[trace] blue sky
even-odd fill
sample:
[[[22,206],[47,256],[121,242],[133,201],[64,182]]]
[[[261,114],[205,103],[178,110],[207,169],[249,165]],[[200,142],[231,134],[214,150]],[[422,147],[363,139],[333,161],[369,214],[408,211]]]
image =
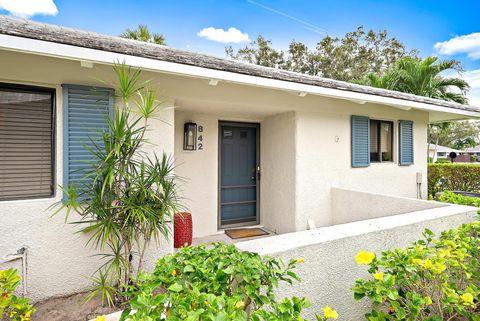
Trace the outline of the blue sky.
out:
[[[463,76],[472,84],[472,101],[480,106],[480,24],[478,16],[480,9],[480,1],[382,1],[364,0],[360,1],[268,0],[159,0],[155,1],[93,0],[74,1],[70,0],[47,0],[0,0],[0,13],[13,14],[35,20],[114,35],[118,35],[128,27],[133,28],[141,23],[147,25],[153,31],[163,33],[169,46],[200,52],[224,56],[225,41],[237,48],[243,46],[260,34],[273,41],[275,48],[284,49],[292,39],[304,42],[312,46],[326,34],[340,36],[360,25],[368,29],[381,30],[385,29],[404,43],[408,48],[420,50],[422,56],[434,54],[446,58],[453,58],[461,60],[467,71]]]

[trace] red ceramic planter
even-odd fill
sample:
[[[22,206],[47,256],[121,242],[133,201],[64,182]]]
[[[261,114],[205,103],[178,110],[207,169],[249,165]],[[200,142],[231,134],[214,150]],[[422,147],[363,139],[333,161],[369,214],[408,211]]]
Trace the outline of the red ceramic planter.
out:
[[[190,213],[186,212],[182,212],[174,214],[174,247],[179,248],[183,246],[192,244],[192,234],[193,230],[192,225],[192,217]]]

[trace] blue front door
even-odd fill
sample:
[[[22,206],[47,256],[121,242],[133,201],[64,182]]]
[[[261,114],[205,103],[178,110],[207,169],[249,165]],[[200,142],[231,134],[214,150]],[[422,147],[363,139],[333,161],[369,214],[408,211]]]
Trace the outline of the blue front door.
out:
[[[219,158],[220,164],[220,191],[219,189],[220,197],[220,226],[223,226],[235,224],[242,225],[258,223],[258,208],[257,203],[258,187],[258,167],[259,163],[258,152],[259,124],[246,124],[221,122],[219,130],[220,148]]]

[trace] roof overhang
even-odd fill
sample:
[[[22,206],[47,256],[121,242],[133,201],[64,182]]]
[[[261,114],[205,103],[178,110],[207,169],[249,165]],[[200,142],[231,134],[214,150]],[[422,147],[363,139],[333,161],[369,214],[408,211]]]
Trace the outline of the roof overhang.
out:
[[[177,63],[135,56],[88,48],[22,37],[0,34],[0,49],[79,61],[83,63],[92,63],[112,65],[116,62],[123,62],[133,67],[150,71],[205,79],[273,89],[291,92],[303,96],[308,94],[352,101],[359,104],[371,103],[385,105],[404,110],[416,109],[429,112],[431,122],[438,122],[456,119],[480,118],[480,112],[456,109],[419,102],[350,91],[311,85],[275,79],[261,77]]]

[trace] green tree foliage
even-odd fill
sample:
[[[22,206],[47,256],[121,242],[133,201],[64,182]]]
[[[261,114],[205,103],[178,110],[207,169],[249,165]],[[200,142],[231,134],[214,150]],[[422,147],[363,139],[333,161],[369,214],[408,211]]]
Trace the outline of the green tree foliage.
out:
[[[383,74],[373,73],[368,74],[360,83],[371,86],[393,90],[412,94],[422,96],[465,104],[469,102],[466,96],[469,89],[469,84],[463,79],[456,77],[446,77],[441,74],[451,71],[461,72],[462,68],[460,62],[455,60],[439,60],[439,57],[431,56],[424,59],[409,57],[405,57],[396,61],[394,65]]]
[[[394,37],[389,37],[387,31],[374,32],[373,30],[366,31],[361,25],[354,31],[346,33],[343,37],[334,37],[327,35],[317,43],[315,48],[311,49],[306,44],[293,40],[286,51],[274,49],[271,41],[266,39],[261,35],[250,45],[235,51],[231,46],[226,46],[226,53],[230,58],[269,67],[273,67],[323,77],[346,81],[360,80],[370,73],[382,74],[399,59],[406,56],[417,56],[417,51],[407,51],[404,45]]]
[[[480,121],[456,121],[451,123],[439,134],[438,144],[440,145],[462,150],[469,147],[473,147],[480,144]]]
[[[456,77],[446,77],[442,75],[446,72],[461,72],[462,68],[460,62],[455,60],[439,60],[439,57],[431,56],[424,59],[412,57],[404,57],[395,62],[395,64],[382,75],[375,73],[370,73],[363,79],[359,83],[370,86],[392,90],[443,100],[464,104],[468,103],[467,95],[469,88],[469,84],[463,79]],[[439,144],[454,147],[461,147],[474,144],[475,139],[472,135],[464,136],[459,136],[456,131],[461,126],[446,122],[447,123],[433,124],[429,125],[428,132],[428,149],[430,149],[430,143],[435,144],[435,153]],[[471,130],[470,126],[457,132],[464,133],[467,128]],[[451,140],[448,143],[443,140],[447,138]],[[478,136],[478,134],[473,133],[473,136]],[[464,125],[467,123],[462,123],[459,125]]]
[[[161,45],[166,45],[165,39],[163,35],[158,33],[154,33],[150,32],[150,31],[146,25],[140,25],[135,29],[131,29],[127,28],[125,32],[120,35],[120,37],[130,39]]]

